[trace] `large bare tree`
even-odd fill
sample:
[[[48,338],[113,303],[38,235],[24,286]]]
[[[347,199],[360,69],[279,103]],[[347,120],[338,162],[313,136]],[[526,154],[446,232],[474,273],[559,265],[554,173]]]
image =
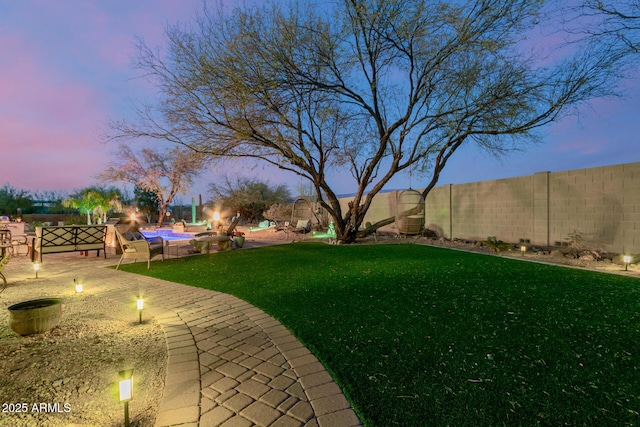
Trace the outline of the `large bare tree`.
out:
[[[158,148],[143,148],[137,152],[126,145],[121,145],[118,150],[116,160],[112,161],[101,175],[102,179],[112,182],[122,182],[129,183],[151,193],[155,194],[159,209],[159,217],[157,226],[161,227],[165,216],[173,200],[178,193],[186,191],[193,182],[194,178],[199,174],[206,162],[206,158],[200,154],[191,152],[181,147],[177,146],[170,150]]]
[[[541,21],[548,22],[544,1],[506,0],[435,1],[431,0],[345,0],[329,3],[300,1],[259,7],[242,7],[228,12],[207,7],[192,25],[167,28],[168,50],[162,54],[140,42],[137,66],[156,83],[163,96],[156,108],[143,108],[136,123],[113,123],[115,138],[153,138],[174,142],[219,159],[259,159],[306,178],[312,184],[319,202],[333,218],[339,238],[346,243],[355,240],[372,199],[396,173],[409,169],[424,172],[425,196],[434,186],[450,158],[462,145],[474,144],[498,155],[535,140],[537,129],[570,112],[586,100],[613,94],[623,56],[594,43],[540,58],[519,44]],[[341,167],[350,170],[356,191],[347,209],[343,209],[327,178]],[[367,229],[374,231],[383,221]]]

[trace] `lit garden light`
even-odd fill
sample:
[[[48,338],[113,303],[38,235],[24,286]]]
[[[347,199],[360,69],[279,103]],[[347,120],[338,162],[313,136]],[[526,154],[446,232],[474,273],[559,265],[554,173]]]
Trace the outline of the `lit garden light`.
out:
[[[38,272],[40,268],[40,264],[37,262],[36,261],[33,265],[33,268],[35,273],[35,277],[37,280],[38,276]]]
[[[74,285],[76,294],[77,293],[82,293],[83,291],[83,284],[76,281],[76,279],[74,279]]]
[[[525,245],[521,245],[520,248],[521,253],[523,257],[524,257],[527,250],[527,247]]]
[[[628,271],[628,267],[631,262],[632,258],[630,255],[626,255],[622,257],[625,264],[625,271]]]
[[[213,214],[213,218],[212,225],[214,230],[218,230],[220,218],[220,214],[218,211],[214,211]]]
[[[142,312],[144,304],[144,302],[143,298],[139,297],[137,300],[137,308],[139,312],[139,324],[143,323],[142,322]]]
[[[127,369],[119,372],[119,398],[120,402],[124,402],[124,427],[130,427],[129,417],[129,413],[128,402],[132,399],[133,385],[133,369]]]

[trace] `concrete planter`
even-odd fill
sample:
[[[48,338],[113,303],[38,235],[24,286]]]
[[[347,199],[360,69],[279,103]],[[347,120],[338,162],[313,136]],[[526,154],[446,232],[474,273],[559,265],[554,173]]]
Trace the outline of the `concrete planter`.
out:
[[[42,333],[54,328],[59,323],[62,313],[62,300],[59,298],[45,298],[22,302],[8,307],[10,313],[9,324],[12,330],[20,335],[28,335]]]

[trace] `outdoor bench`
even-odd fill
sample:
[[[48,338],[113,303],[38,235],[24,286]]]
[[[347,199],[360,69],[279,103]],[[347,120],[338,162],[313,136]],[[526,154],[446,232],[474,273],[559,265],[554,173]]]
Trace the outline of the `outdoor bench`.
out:
[[[31,254],[31,260],[34,260],[36,251],[38,252],[39,260],[41,263],[43,254],[96,250],[98,257],[101,249],[106,259],[105,243],[106,229],[106,225],[71,225],[69,226],[51,226],[35,227],[36,235]]]

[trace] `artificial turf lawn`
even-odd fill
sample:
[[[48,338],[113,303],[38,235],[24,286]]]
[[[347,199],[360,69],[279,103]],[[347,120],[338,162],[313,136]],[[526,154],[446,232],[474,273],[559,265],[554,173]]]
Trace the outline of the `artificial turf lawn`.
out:
[[[266,311],[287,326],[331,371],[367,426],[450,426],[547,425],[637,425],[640,421],[640,284],[637,279],[411,244],[330,246],[318,243],[300,243],[155,262],[148,272],[145,262],[120,267],[125,270],[232,294]]]

